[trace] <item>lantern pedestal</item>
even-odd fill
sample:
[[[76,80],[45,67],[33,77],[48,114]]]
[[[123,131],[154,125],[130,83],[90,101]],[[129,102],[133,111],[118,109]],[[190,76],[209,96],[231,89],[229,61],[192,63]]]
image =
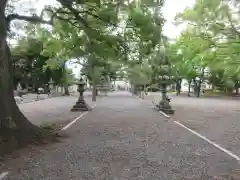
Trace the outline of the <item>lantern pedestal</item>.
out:
[[[170,103],[171,100],[168,98],[166,88],[166,84],[162,84],[162,90],[161,88],[162,95],[162,99],[159,103],[159,104],[156,105],[156,110],[164,112],[166,114],[174,114],[174,111],[171,106]]]
[[[71,111],[75,111],[74,112],[78,111],[82,112],[85,111],[89,111],[93,109],[87,104],[83,98],[79,98],[75,105],[72,107]]]
[[[168,100],[163,100],[165,101],[162,101],[158,104],[156,106],[156,110],[164,112],[166,114],[174,114],[174,111],[171,107]]]
[[[75,105],[72,107],[71,111],[79,111],[81,112],[86,111],[90,111],[92,108],[85,102],[83,94],[84,92],[84,86],[85,84],[82,78],[81,78],[79,82],[78,81],[78,86],[79,98]]]

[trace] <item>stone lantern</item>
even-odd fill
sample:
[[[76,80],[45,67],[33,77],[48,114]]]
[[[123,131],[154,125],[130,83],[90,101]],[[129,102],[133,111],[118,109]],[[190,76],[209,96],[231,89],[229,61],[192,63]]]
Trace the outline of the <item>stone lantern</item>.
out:
[[[159,80],[159,84],[161,92],[161,98],[160,102],[156,105],[156,109],[163,112],[167,114],[173,114],[174,112],[170,104],[170,100],[167,95],[167,86],[170,84],[173,77],[170,76],[170,71],[171,67],[170,62],[167,56],[166,57],[165,49],[163,46],[160,50],[161,54],[163,54],[163,56],[160,56],[159,67],[159,77],[158,75]]]
[[[91,110],[90,106],[85,102],[83,94],[85,90],[85,83],[83,79],[82,80],[82,76],[79,81],[75,83],[78,85],[79,98],[75,105],[72,107],[71,111],[87,111]]]

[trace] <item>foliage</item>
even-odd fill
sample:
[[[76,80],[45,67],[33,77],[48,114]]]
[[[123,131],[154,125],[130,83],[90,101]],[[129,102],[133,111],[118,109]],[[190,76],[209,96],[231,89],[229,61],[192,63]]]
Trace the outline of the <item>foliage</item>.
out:
[[[53,27],[51,31],[42,31],[41,36],[45,39],[42,54],[50,57],[48,61],[48,66],[53,67],[57,67],[67,60],[69,60],[82,66],[82,73],[86,75],[91,82],[93,75],[99,78],[99,74],[104,76],[108,75],[113,80],[117,78],[119,72],[123,72],[123,67],[128,67],[129,76],[133,77],[130,72],[132,68],[132,62],[136,68],[135,73],[137,73],[137,64],[144,68],[139,73],[141,78],[144,83],[149,83],[150,73],[150,68],[146,69],[145,65],[149,66],[148,60],[148,55],[153,53],[155,47],[161,40],[161,32],[164,21],[159,10],[164,2],[155,2],[158,6],[154,8],[154,13],[148,8],[151,3],[151,9],[154,3],[150,1],[144,1],[136,6],[136,2],[126,2],[128,6],[107,1],[104,6],[99,1],[100,5],[94,2],[82,4],[75,2],[80,6],[73,6],[72,2],[67,3],[59,0],[62,6],[60,8],[46,7],[49,14],[56,16]],[[80,13],[81,8],[86,9],[85,13]]]
[[[130,82],[134,85],[147,85],[152,83],[152,77],[155,75],[153,70],[156,66],[152,60],[154,55],[156,51],[157,46],[162,43],[163,36],[162,33],[162,29],[164,22],[164,20],[160,12],[161,8],[161,2],[156,7],[152,9],[154,13],[148,8],[145,8],[143,5],[139,7],[135,7],[131,9],[127,23],[128,23],[128,26],[132,26],[135,28],[127,29],[125,31],[125,39],[127,40],[129,48],[128,51],[126,69]]]
[[[24,37],[18,41],[18,43],[12,50],[13,59],[14,65],[14,83],[16,88],[18,83],[21,83],[22,87],[32,87],[35,91],[39,87],[44,87],[49,81],[51,77],[56,84],[62,84],[66,83],[71,84],[69,81],[73,80],[71,70],[64,71],[64,67],[61,66],[53,68],[45,67],[49,61],[49,56],[44,55],[41,53],[43,49],[44,44],[40,38],[34,38],[30,36],[28,37]]]
[[[164,2],[162,0],[156,1],[149,0],[137,1],[97,1],[92,0],[88,2],[58,0],[58,6],[46,6],[42,13],[41,19],[35,14],[31,17],[19,15],[9,15],[9,20],[19,19],[31,22],[27,26],[27,40],[30,37],[39,41],[40,45],[32,49],[37,51],[32,59],[38,59],[35,57],[46,57],[39,68],[32,67],[32,69],[39,69],[38,76],[40,72],[47,75],[53,77],[54,81],[61,84],[63,82],[61,77],[67,77],[64,74],[65,63],[69,60],[82,66],[82,73],[86,74],[88,79],[98,81],[100,76],[109,76],[111,80],[115,80],[121,76],[129,76],[132,82],[140,84],[151,84],[153,74],[152,69],[154,65],[151,60],[158,44],[162,43],[162,29],[164,22],[161,11]],[[51,28],[37,24],[32,25],[33,22],[38,23],[52,24]],[[27,47],[23,46],[22,49],[30,54]],[[22,51],[16,50],[19,54],[23,54]],[[29,43],[30,47],[35,47]],[[46,18],[51,20],[43,20]],[[22,43],[19,40],[18,44]]]
[[[239,19],[239,14],[228,1],[216,0],[209,1],[207,0],[200,1],[196,0],[195,5],[191,8],[185,9],[184,13],[179,13],[176,17],[176,24],[183,23],[188,23],[186,30],[182,34],[176,42],[172,45],[171,50],[172,50],[171,55],[174,60],[174,65],[181,78],[194,81],[198,78],[202,79],[202,82],[206,81],[216,87],[222,90],[230,90],[236,88],[236,92],[238,92],[240,76],[240,68],[239,53],[240,43]]]

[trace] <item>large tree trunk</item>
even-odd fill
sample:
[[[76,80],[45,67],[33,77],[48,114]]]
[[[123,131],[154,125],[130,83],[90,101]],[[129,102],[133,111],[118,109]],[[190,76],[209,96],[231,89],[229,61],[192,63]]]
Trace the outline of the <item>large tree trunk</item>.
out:
[[[11,54],[6,40],[7,36],[7,25],[5,16],[4,12],[5,10],[5,6],[4,1],[0,1],[0,135],[4,135],[8,134],[13,131],[13,129],[18,131],[18,134],[25,135],[27,139],[33,136],[30,135],[36,134],[35,135],[40,133],[40,128],[30,123],[26,117],[22,113],[19,109],[14,98],[13,91],[13,81],[12,72],[13,68],[12,67]],[[21,138],[17,134],[17,138]]]
[[[1,54],[0,63],[0,97],[1,101],[0,102],[0,117],[1,127],[0,125],[1,130],[7,130],[12,128],[16,128],[19,129],[23,132],[28,132],[32,129],[36,130],[37,128],[28,121],[27,119],[21,112],[16,104],[13,93],[13,80],[11,74],[11,67],[10,52],[7,43],[1,40],[0,43],[0,56]]]
[[[13,80],[11,74],[11,68],[10,51],[6,42],[7,41],[5,41],[1,39],[0,42],[0,73],[1,71],[0,78],[0,100],[1,98],[0,105],[0,110],[1,108],[0,115],[0,120],[1,124],[0,128],[5,130],[11,128],[18,128],[24,131],[34,127],[26,118],[21,112],[16,104],[13,93]]]
[[[10,75],[10,68],[11,66],[9,61],[10,59],[8,51],[10,51],[9,50],[6,39],[7,35],[7,25],[6,23],[4,11],[5,11],[5,6],[4,1],[1,1],[0,8],[0,110],[1,108],[0,115],[0,127],[1,131],[8,129],[13,126],[17,126],[13,120],[13,113],[12,102],[15,101],[13,95],[13,88],[11,89],[13,81]]]

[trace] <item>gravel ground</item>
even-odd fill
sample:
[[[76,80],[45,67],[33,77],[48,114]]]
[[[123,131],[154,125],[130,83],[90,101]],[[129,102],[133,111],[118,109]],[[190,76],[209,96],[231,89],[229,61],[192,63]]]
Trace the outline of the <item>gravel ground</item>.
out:
[[[76,102],[78,97],[76,96],[60,96],[62,97],[58,97],[47,99],[40,101],[35,101],[35,102],[19,104],[20,109],[24,114],[32,123],[36,125],[49,124],[57,122],[59,122],[71,120],[75,118],[81,114],[78,112],[71,112],[70,110]],[[91,97],[86,96],[88,97],[85,97],[86,102],[92,107],[95,103],[91,101]]]
[[[57,94],[48,96],[47,94],[40,94],[37,98],[37,94],[31,93],[27,93],[29,94],[26,94],[22,96],[22,100],[21,101],[17,101],[18,104],[28,103],[36,101],[45,100],[49,98],[62,97],[62,94]],[[87,91],[83,94],[86,96],[91,96],[91,92],[89,91]],[[73,93],[70,95],[74,96],[78,96],[80,94],[76,93]]]
[[[216,176],[220,179],[231,180],[238,180],[240,176],[236,170],[240,168],[238,162],[228,156],[201,139],[180,127],[171,121],[166,121],[166,119],[157,112],[154,112],[146,103],[135,98],[126,93],[113,93],[99,103],[95,109],[80,120],[67,130],[70,137],[57,144],[53,144],[41,149],[34,153],[31,153],[13,161],[22,162],[17,167],[17,163],[8,170],[12,172],[5,180],[80,180],[109,180],[139,180],[143,179],[150,180],[162,179],[171,180],[209,180]]]
[[[52,95],[48,96],[47,94],[41,94],[37,96],[37,94],[29,93],[27,94],[22,96],[22,97],[21,101],[17,101],[18,104],[28,103],[32,102],[37,101],[45,100],[49,98],[59,97],[63,96],[60,94]]]
[[[240,100],[223,99],[223,98],[218,99],[208,98],[183,97],[171,95],[169,96],[172,97],[172,107],[176,110],[175,115],[171,118],[180,122],[186,126],[192,129],[221,145],[225,148],[240,156]],[[150,93],[150,95],[144,98],[150,102],[154,99],[156,103],[160,98],[159,93]]]
[[[23,95],[20,101],[19,99],[17,102],[19,104],[28,103],[34,101],[44,100],[48,98],[48,95],[46,94],[42,94],[37,97],[37,94],[36,94],[28,93],[30,94]]]

